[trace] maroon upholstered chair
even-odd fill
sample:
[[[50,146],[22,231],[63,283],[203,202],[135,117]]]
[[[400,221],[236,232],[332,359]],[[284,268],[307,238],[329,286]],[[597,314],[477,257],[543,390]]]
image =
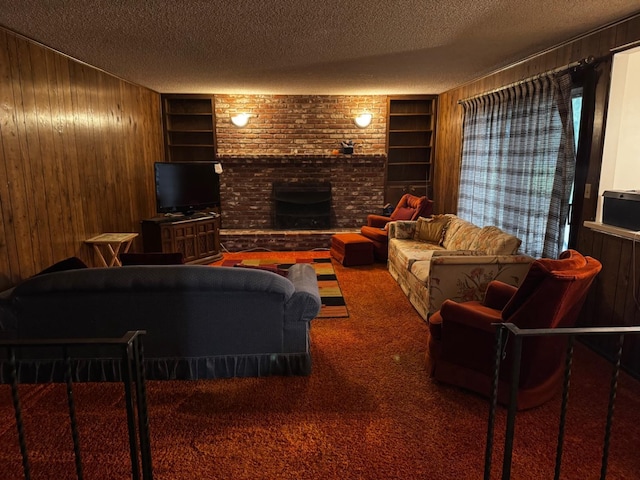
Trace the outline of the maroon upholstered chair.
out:
[[[150,253],[121,253],[119,256],[123,266],[150,265],[178,265],[184,263],[184,258],[182,252],[152,252]]]
[[[417,220],[418,217],[427,217],[431,215],[433,210],[433,201],[428,199],[426,196],[418,197],[411,194],[405,194],[400,200],[390,217],[379,215],[371,214],[367,216],[367,225],[361,228],[361,234],[371,240],[374,244],[374,254],[376,259],[380,261],[386,261],[388,256],[388,238],[386,226],[388,222],[399,220]]]
[[[496,281],[490,283],[483,302],[473,301],[459,303],[446,299],[441,308],[429,318],[429,342],[427,358],[432,376],[443,382],[465,388],[490,397],[495,353],[495,327],[491,324],[501,322],[512,323],[522,329],[569,327],[574,326],[593,280],[602,267],[599,261],[573,250],[567,250],[557,259],[539,259],[532,263],[529,271],[519,288]],[[538,406],[550,399],[561,389],[567,337],[528,337],[523,340],[517,406],[521,410]],[[507,342],[506,356],[501,365],[498,396],[499,403],[508,404],[511,360],[513,342]]]

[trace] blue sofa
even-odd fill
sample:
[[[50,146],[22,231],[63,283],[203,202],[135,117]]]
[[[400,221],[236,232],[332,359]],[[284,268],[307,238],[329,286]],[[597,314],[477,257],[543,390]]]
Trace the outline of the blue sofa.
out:
[[[309,340],[310,321],[319,313],[321,303],[314,268],[307,264],[295,264],[290,269],[286,278],[276,273],[254,269],[182,265],[134,266],[114,268],[85,268],[39,275],[26,280],[4,297],[5,307],[10,309],[4,320],[4,338],[79,338],[119,337],[129,330],[147,330],[143,338],[146,376],[150,379],[192,379],[276,375],[308,375],[311,371]],[[116,358],[94,359],[94,352],[83,352],[73,363],[74,381],[115,381],[121,379],[119,365]],[[48,360],[46,353],[23,351],[20,360],[20,382],[62,381],[61,361]],[[4,365],[0,372],[2,382],[7,382],[8,366]]]

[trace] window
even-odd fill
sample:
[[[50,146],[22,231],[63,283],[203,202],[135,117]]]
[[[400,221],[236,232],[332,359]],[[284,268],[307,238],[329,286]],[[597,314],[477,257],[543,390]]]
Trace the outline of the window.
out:
[[[574,143],[575,149],[577,152],[579,141],[581,120],[582,116],[583,92],[583,88],[580,86],[572,89],[571,96],[573,117]],[[572,216],[574,205],[575,180],[574,180],[569,199],[569,213],[567,216],[564,232],[564,238],[561,250],[567,250],[570,246],[570,234],[572,226]]]
[[[565,231],[569,214],[569,201],[573,187],[576,162],[572,106],[572,78],[568,72],[559,76],[545,75],[464,101],[463,139],[458,214],[463,218],[480,226],[495,225],[522,240],[521,250],[531,256],[557,258],[565,242]]]
[[[640,144],[638,140],[638,131],[640,131],[640,91],[637,87],[640,83],[640,47],[635,47],[615,54],[613,58],[611,85],[607,115],[603,155],[599,189],[599,199],[596,220],[601,222],[602,216],[602,195],[605,190],[617,190],[640,189],[640,180],[637,173],[640,155]]]

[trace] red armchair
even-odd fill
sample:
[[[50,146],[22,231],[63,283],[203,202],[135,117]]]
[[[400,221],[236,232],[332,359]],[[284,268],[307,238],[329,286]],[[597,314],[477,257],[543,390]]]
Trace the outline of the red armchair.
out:
[[[136,253],[127,252],[129,253],[121,253],[119,256],[123,266],[146,265],[173,265],[184,264],[184,255],[180,252],[165,252]]]
[[[492,383],[495,351],[495,327],[491,324],[502,322],[512,323],[522,329],[568,327],[574,326],[593,280],[601,268],[601,263],[590,257],[585,257],[573,249],[561,253],[559,260],[539,259],[532,263],[529,271],[519,288],[496,281],[490,283],[483,302],[473,301],[458,303],[446,299],[441,308],[429,318],[429,342],[427,358],[432,376],[440,381],[468,389],[489,397]],[[540,405],[553,397],[561,388],[567,341],[566,337],[530,337],[523,340],[517,406],[521,410]],[[501,364],[498,395],[498,401],[504,405],[509,402],[510,363],[512,342],[507,341],[506,356]]]
[[[426,196],[418,197],[411,194],[404,194],[395,209],[389,217],[380,215],[371,214],[367,216],[367,225],[361,228],[361,234],[371,240],[374,244],[374,254],[376,259],[380,261],[386,261],[388,256],[388,239],[386,226],[388,222],[399,220],[417,220],[418,217],[427,217],[431,215],[433,210],[433,201],[428,199]]]

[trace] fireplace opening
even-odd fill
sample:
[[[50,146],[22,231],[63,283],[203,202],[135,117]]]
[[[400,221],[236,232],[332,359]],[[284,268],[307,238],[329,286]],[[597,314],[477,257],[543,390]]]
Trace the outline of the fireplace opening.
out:
[[[330,182],[305,183],[291,182],[274,182],[273,187],[273,223],[275,229],[323,229],[330,228],[331,190]]]

